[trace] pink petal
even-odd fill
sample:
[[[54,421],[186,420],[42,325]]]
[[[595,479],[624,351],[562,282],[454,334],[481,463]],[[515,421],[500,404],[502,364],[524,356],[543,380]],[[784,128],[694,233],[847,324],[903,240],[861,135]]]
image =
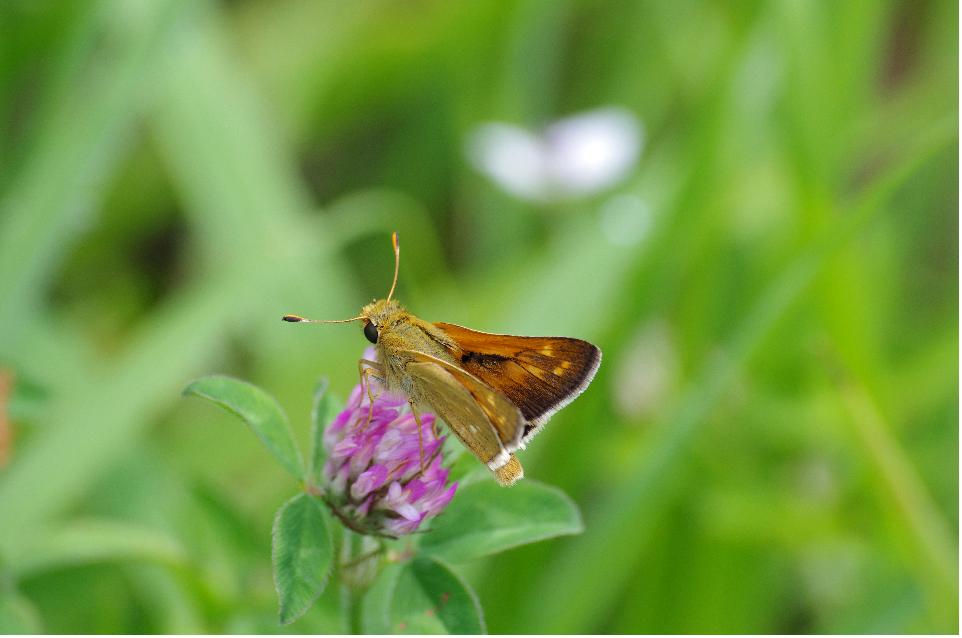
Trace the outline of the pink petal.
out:
[[[402,503],[398,505],[395,505],[393,509],[404,518],[411,521],[420,521],[421,515],[410,503]]]
[[[351,496],[356,500],[360,500],[364,498],[371,492],[381,487],[386,481],[388,477],[388,471],[386,467],[382,465],[374,465],[359,475],[351,487]]]

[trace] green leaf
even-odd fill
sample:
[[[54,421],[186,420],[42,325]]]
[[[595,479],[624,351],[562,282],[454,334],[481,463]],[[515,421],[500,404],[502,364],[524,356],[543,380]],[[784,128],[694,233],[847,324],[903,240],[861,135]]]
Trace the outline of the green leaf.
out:
[[[492,477],[490,470],[472,454],[467,452],[459,442],[449,440],[446,446],[444,463],[449,469],[449,481],[456,481],[459,485],[459,489],[470,484],[481,481],[490,481]]]
[[[283,411],[274,398],[256,386],[230,377],[214,375],[196,380],[184,390],[184,394],[205,398],[223,407],[243,419],[266,446],[283,467],[297,479],[304,480],[304,470],[300,453],[293,439],[290,427]]]
[[[340,408],[337,401],[327,392],[329,384],[327,378],[322,378],[319,382],[315,392],[311,416],[311,443],[308,476],[308,483],[312,485],[320,485],[324,462],[324,456],[323,435],[325,428]]]
[[[333,549],[327,523],[319,502],[311,496],[302,493],[289,500],[278,512],[274,522],[272,554],[275,586],[279,597],[280,609],[279,614],[281,624],[289,624],[305,613],[324,589],[332,566]]]
[[[475,594],[468,584],[439,560],[421,556],[403,565],[391,565],[384,569],[381,576],[365,597],[362,618],[365,633],[430,634],[478,634],[486,632],[482,611]]]
[[[491,480],[474,483],[459,489],[449,507],[436,521],[431,531],[423,536],[420,547],[425,552],[452,562],[461,562],[496,553],[521,545],[563,535],[577,534],[583,531],[583,524],[577,506],[559,489],[526,479],[509,488],[501,487]]]

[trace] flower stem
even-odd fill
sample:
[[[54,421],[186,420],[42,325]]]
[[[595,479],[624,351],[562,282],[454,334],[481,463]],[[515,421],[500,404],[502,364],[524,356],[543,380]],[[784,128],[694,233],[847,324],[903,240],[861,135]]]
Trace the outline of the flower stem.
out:
[[[361,624],[361,593],[348,585],[342,583],[341,590],[341,604],[344,627],[345,634],[358,635],[362,633]]]
[[[341,585],[341,607],[345,633],[352,634],[362,634],[361,621],[361,601],[364,593],[376,577],[383,549],[380,543],[369,537],[358,534],[348,529],[344,529],[339,562],[339,569]]]

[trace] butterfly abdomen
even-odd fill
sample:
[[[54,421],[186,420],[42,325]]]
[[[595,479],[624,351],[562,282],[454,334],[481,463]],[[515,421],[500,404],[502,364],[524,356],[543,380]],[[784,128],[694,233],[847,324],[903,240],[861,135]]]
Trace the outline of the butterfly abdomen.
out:
[[[523,467],[515,455],[511,454],[505,464],[494,470],[496,480],[503,486],[510,486],[519,480],[524,477]]]

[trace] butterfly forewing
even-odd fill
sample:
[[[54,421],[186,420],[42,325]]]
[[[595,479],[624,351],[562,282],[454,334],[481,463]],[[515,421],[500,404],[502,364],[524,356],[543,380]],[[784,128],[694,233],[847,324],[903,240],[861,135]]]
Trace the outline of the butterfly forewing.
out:
[[[601,352],[597,347],[583,340],[561,337],[524,337],[483,333],[452,324],[436,323],[436,327],[444,331],[456,345],[451,354],[464,369],[485,383],[504,394],[521,412],[527,423],[524,434],[525,441],[536,432],[552,415],[579,395],[587,386],[596,372],[601,359]]]

